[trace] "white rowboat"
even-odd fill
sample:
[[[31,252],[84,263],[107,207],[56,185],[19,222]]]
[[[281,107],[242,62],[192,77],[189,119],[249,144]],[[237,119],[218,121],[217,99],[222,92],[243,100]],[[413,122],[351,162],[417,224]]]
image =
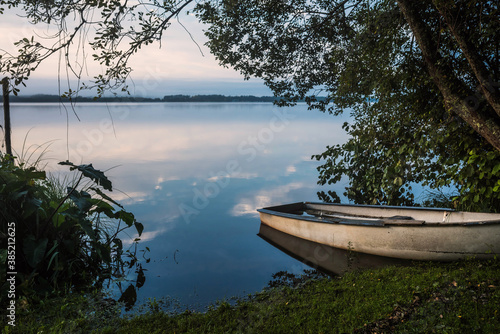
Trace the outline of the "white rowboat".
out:
[[[500,254],[500,214],[465,212],[443,209],[408,207],[334,204],[302,202],[259,209],[261,223],[280,231],[307,240],[337,248],[381,256],[405,259],[418,260],[451,261],[468,257],[489,258]]]

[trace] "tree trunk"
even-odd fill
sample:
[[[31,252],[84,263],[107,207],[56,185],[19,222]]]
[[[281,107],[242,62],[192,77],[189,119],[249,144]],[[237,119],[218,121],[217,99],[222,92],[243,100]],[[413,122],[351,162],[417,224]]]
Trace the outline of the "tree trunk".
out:
[[[467,102],[468,98],[473,97],[473,93],[466,85],[453,75],[452,69],[447,66],[443,60],[428,28],[415,7],[420,3],[413,0],[396,0],[414,35],[417,42],[421,50],[429,73],[438,88],[442,94],[447,108],[459,116],[494,147],[500,151],[500,118],[497,117],[495,112],[490,113],[479,110],[474,106]],[[469,92],[469,96],[463,97],[466,92]]]
[[[7,77],[6,77],[0,82],[2,82],[3,90],[3,103],[4,113],[5,129],[4,127],[5,137],[6,153],[12,156],[11,139],[10,113],[9,90],[9,81]]]
[[[498,89],[498,83],[489,74],[488,70],[477,51],[477,48],[470,41],[464,28],[463,24],[460,24],[460,18],[464,18],[466,14],[457,9],[453,9],[454,2],[445,4],[441,1],[433,0],[434,4],[445,21],[450,31],[460,47],[468,62],[473,72],[479,83],[480,90],[488,102],[500,118],[500,95]]]

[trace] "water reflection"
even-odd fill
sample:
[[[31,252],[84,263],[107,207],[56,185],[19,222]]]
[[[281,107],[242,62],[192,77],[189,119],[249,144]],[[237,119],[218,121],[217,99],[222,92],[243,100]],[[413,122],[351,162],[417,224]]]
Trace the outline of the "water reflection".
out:
[[[77,104],[74,109],[82,121],[78,122],[71,109],[67,111],[56,104],[33,105],[12,104],[13,146],[19,153],[26,138],[26,147],[54,140],[43,160],[52,171],[60,171],[57,162],[69,159],[76,163],[91,163],[109,176],[115,189],[110,195],[121,202],[145,227],[140,246],[151,248],[151,262],[144,265],[148,282],[138,291],[137,301],[169,296],[199,309],[218,299],[244,295],[260,290],[268,283],[272,274],[282,270],[298,273],[307,267],[255,236],[260,226],[256,208],[292,202],[317,200],[316,192],[322,188],[316,184],[318,162],[310,160],[311,155],[324,151],[325,146],[345,142],[346,136],[341,127],[343,121],[316,111],[308,111],[304,104],[290,109],[280,109],[269,104],[216,104],[158,104]]]
[[[261,223],[258,236],[290,256],[304,263],[313,268],[331,275],[340,275],[351,270],[358,269],[379,268],[384,266],[395,265],[410,264],[411,261],[393,258],[379,256],[340,249],[296,237],[279,231]]]

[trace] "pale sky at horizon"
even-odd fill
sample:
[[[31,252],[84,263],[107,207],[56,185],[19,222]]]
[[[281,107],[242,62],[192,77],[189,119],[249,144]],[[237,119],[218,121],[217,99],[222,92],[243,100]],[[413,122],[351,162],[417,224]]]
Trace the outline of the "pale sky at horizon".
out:
[[[182,14],[179,19],[188,32],[176,21],[172,21],[172,25],[165,31],[161,46],[157,43],[144,47],[132,57],[130,65],[134,69],[129,84],[130,93],[134,96],[155,97],[162,97],[166,95],[184,94],[188,95],[201,94],[244,95],[269,96],[273,94],[260,80],[254,79],[247,81],[237,71],[219,66],[215,58],[204,44],[207,40],[202,31],[203,27],[194,16]],[[66,75],[63,71],[60,76],[61,92],[58,88],[58,55],[54,55],[32,73],[26,87],[21,87],[20,95],[45,94],[59,94],[67,91]],[[6,9],[0,20],[0,49],[11,51],[17,50],[13,43],[23,38],[51,33],[43,29],[34,30],[34,26],[28,23],[26,19],[13,14]],[[90,57],[86,57],[87,61],[87,71],[91,77],[99,72],[99,65],[91,63]],[[87,54],[92,50],[87,46]],[[192,41],[189,32],[193,37],[196,43]]]

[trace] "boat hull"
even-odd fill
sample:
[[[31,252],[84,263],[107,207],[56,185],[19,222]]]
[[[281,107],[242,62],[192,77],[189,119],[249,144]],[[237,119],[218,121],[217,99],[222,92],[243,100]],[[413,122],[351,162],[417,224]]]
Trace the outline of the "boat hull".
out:
[[[345,274],[345,272],[357,269],[372,269],[392,265],[402,265],[411,263],[410,260],[399,259],[390,257],[383,257],[375,255],[351,251],[337,248],[303,239],[274,229],[261,223],[258,236],[270,244],[292,257],[315,269],[332,276]]]
[[[259,210],[262,223],[282,232],[307,240],[337,248],[381,256],[415,260],[451,261],[468,257],[487,258],[500,254],[500,221],[491,220],[486,223],[482,221],[469,221],[462,223],[453,223],[423,222],[413,219],[388,222],[378,217],[370,220],[365,214],[365,219],[351,220],[346,218],[335,221],[300,215],[298,214],[307,208],[308,203],[296,203],[292,205],[267,208]]]

